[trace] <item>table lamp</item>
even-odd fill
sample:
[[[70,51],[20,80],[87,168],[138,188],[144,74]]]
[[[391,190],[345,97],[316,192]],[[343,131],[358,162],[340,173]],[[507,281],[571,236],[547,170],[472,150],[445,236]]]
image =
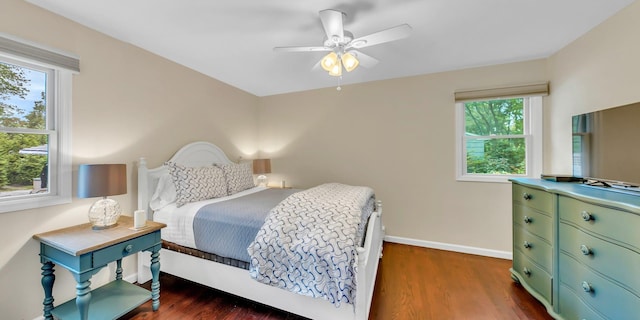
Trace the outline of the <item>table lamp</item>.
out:
[[[266,187],[268,183],[268,179],[265,174],[270,173],[271,173],[271,168],[270,159],[257,159],[253,160],[253,173],[259,175],[257,178],[257,185],[260,186],[264,186]]]
[[[84,164],[79,166],[78,173],[78,198],[104,197],[97,201],[90,207],[88,215],[93,229],[105,229],[115,226],[121,213],[121,209],[119,203],[112,199],[108,199],[107,196],[119,195],[127,193],[126,169],[126,164]]]

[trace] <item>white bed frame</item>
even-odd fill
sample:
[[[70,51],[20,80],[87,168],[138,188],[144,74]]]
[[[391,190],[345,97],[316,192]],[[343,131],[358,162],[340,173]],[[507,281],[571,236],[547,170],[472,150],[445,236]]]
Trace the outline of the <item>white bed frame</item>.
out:
[[[355,305],[343,304],[338,308],[326,300],[307,297],[257,282],[250,277],[247,270],[168,250],[161,250],[160,261],[161,271],[267,305],[312,319],[346,319],[363,320],[368,319],[374,290],[379,260],[382,256],[382,244],[384,236],[384,227],[381,220],[382,206],[378,201],[377,209],[369,218],[364,247],[358,247],[357,286]],[[209,166],[215,163],[223,164],[232,163],[220,148],[208,142],[193,142],[182,148],[169,160],[187,166]],[[138,165],[138,208],[146,210],[149,220],[154,217],[149,205],[149,201],[155,190],[160,176],[168,172],[165,166],[148,169],[145,158],[141,158]],[[149,268],[150,254],[145,252],[138,255],[138,283],[144,283],[151,279]]]

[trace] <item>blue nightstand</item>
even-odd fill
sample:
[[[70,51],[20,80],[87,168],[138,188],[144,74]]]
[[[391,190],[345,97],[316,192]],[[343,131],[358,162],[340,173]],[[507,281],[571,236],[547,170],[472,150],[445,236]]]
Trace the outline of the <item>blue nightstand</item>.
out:
[[[44,303],[44,319],[49,320],[54,316],[59,319],[92,319],[114,319],[123,315],[152,298],[152,306],[154,311],[159,308],[159,268],[159,253],[161,246],[160,229],[166,227],[165,224],[148,221],[145,228],[134,230],[132,217],[120,216],[117,226],[108,229],[93,230],[90,223],[34,235],[33,238],[40,241],[40,254],[42,266],[42,283],[45,295]],[[151,251],[152,290],[150,291],[122,280],[122,258],[141,251]],[[55,263],[69,270],[77,281],[76,298],[54,308],[52,291],[55,278],[54,271]],[[109,263],[117,261],[116,280],[94,290],[90,289],[90,278]]]

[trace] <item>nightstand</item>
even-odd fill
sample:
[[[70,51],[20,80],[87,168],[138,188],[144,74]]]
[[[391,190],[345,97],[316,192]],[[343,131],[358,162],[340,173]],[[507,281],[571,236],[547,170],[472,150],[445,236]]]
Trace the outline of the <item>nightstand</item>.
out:
[[[154,312],[159,308],[159,268],[159,252],[161,248],[160,230],[167,225],[147,220],[146,227],[139,229],[133,229],[133,218],[121,215],[115,227],[101,230],[93,230],[91,223],[84,224],[34,235],[33,238],[40,241],[40,258],[42,265],[42,283],[45,295],[44,302],[44,319],[49,320],[55,317],[62,320],[71,319],[114,319],[123,315],[138,306],[151,299]],[[143,251],[151,251],[152,290],[150,291],[122,280],[122,258]],[[54,307],[52,291],[55,278],[54,271],[54,264],[67,268],[76,280],[76,298]],[[95,290],[90,289],[90,278],[109,263],[115,260],[117,264],[115,280]]]

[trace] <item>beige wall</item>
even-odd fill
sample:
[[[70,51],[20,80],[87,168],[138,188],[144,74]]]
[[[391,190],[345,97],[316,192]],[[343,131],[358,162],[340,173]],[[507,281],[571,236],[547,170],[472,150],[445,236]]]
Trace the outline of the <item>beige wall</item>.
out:
[[[0,31],[79,55],[81,63],[81,73],[73,78],[73,157],[74,177],[79,163],[126,163],[128,167],[129,191],[127,195],[113,197],[120,202],[125,213],[137,208],[136,162],[140,156],[148,157],[150,167],[159,165],[181,146],[195,140],[212,141],[225,150],[231,158],[256,156],[257,148],[257,114],[258,98],[232,87],[137,48],[88,29],[20,0],[3,0],[0,11]],[[30,210],[0,214],[0,319],[33,319],[42,314],[43,294],[40,279],[39,247],[36,241],[30,238],[33,234],[71,225],[87,222],[86,212],[94,199],[74,199],[72,203],[38,210]],[[60,303],[75,296],[75,282],[63,268],[56,267],[56,282],[54,288],[55,303]],[[92,278],[93,286],[103,284],[113,275],[113,266]],[[125,260],[125,276],[135,273],[135,262],[133,258]]]
[[[545,168],[547,172],[564,173],[571,173],[571,115],[633,103],[640,101],[640,42],[632,40],[632,35],[636,30],[640,30],[640,2],[637,1],[548,59],[551,84],[551,94],[545,107]]]
[[[455,182],[454,117],[453,94],[454,90],[545,80],[551,80],[551,95],[545,99],[545,172],[570,173],[570,116],[577,113],[640,101],[639,57],[640,44],[632,39],[633,30],[640,30],[640,4],[636,3],[548,59],[346,86],[339,92],[332,88],[270,97],[258,98],[131,46],[90,30],[19,0],[3,0],[0,16],[0,31],[77,54],[81,57],[81,74],[74,77],[73,108],[73,152],[74,170],[79,163],[127,162],[130,182],[128,195],[115,197],[128,212],[136,207],[135,165],[139,156],[147,156],[150,166],[157,166],[186,142],[205,139],[216,143],[232,158],[254,156],[260,146],[262,156],[273,157],[272,184],[285,179],[290,186],[306,187],[329,181],[373,186],[385,206],[384,220],[388,235],[505,251],[511,250],[510,184]],[[41,209],[0,214],[0,309],[3,319],[32,319],[41,314],[42,296],[37,243],[30,238],[32,234],[84,222],[91,199],[74,199],[72,204]],[[54,295],[57,303],[73,298],[75,285],[68,272],[58,269]],[[92,279],[94,284],[106,283],[112,269],[102,272]],[[125,276],[134,272],[132,260],[125,263]]]
[[[338,91],[334,88],[267,97],[260,99],[260,144],[263,156],[272,158],[272,179],[276,184],[282,177],[293,187],[309,187],[320,183],[334,181],[372,186],[384,206],[383,220],[387,228],[387,235],[504,251],[511,251],[511,226],[510,183],[494,183],[455,182],[455,130],[453,93],[457,90],[541,81],[548,80],[545,60],[532,61],[347,86]]]

